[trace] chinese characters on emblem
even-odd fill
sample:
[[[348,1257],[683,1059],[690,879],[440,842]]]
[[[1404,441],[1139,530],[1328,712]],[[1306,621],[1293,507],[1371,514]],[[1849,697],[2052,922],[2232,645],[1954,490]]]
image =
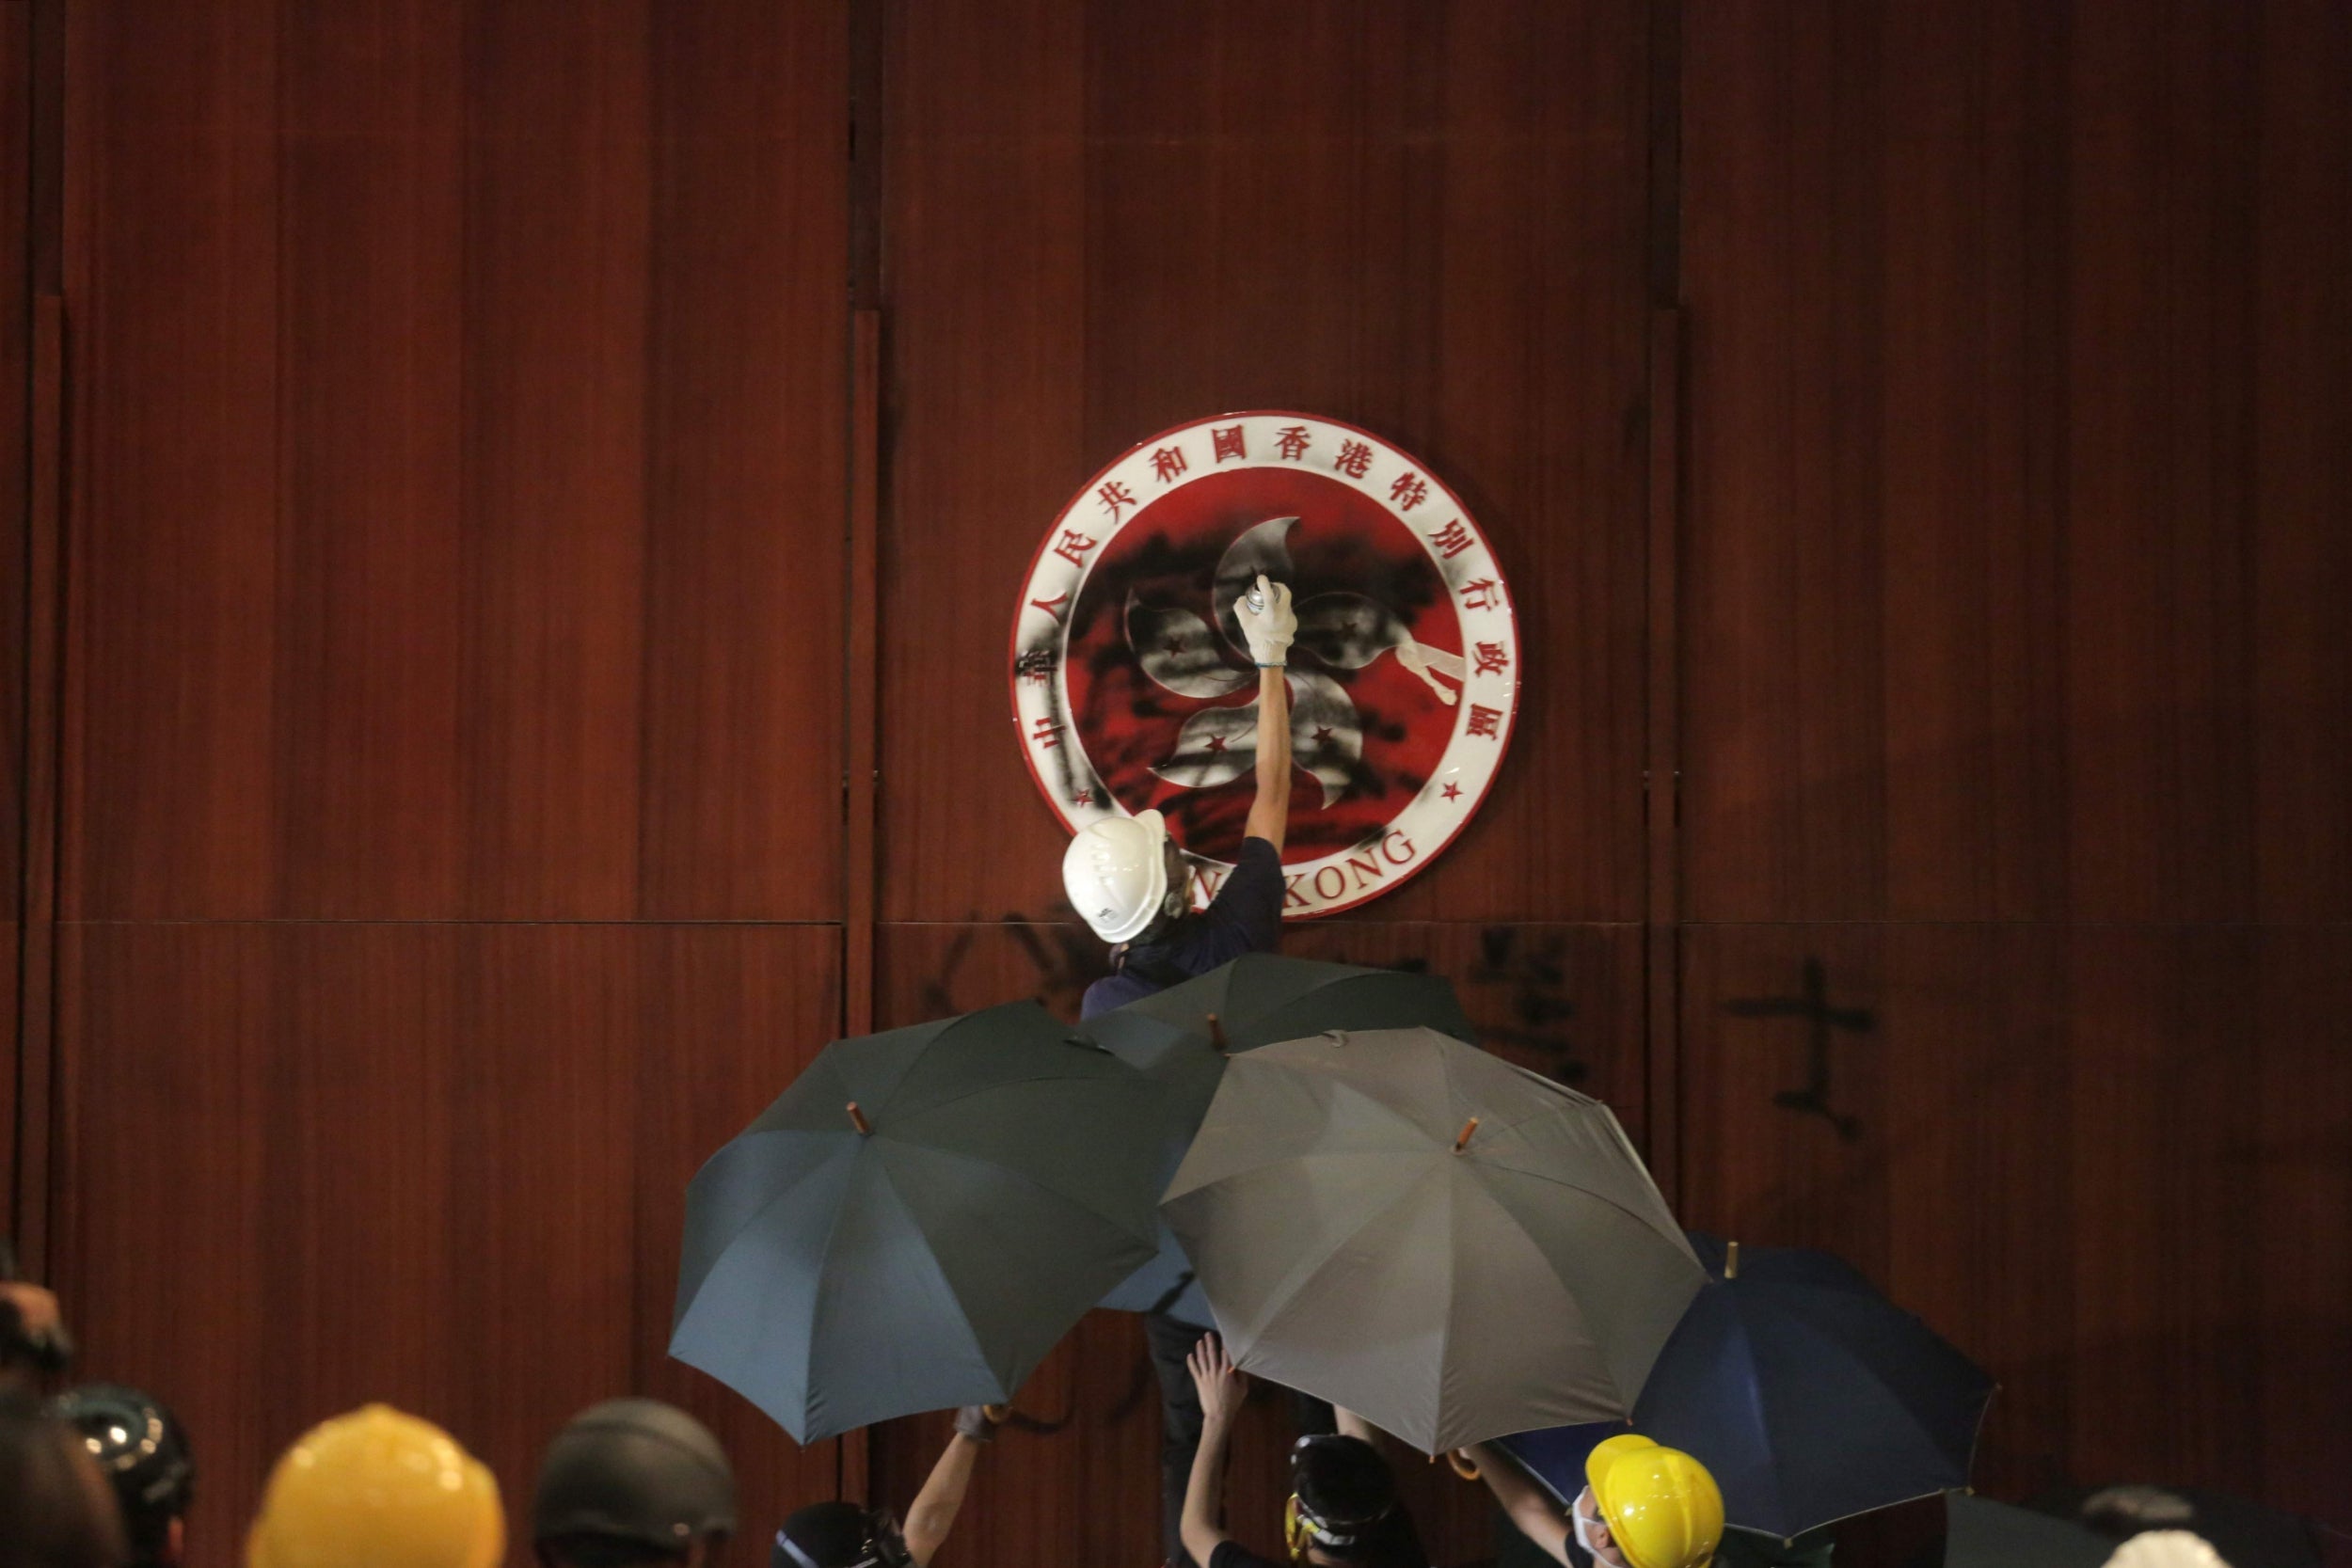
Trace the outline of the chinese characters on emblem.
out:
[[[1168,483],[1187,470],[1186,461],[1180,447],[1163,447],[1153,451],[1152,460],[1155,478],[1163,484]]]
[[[1033,721],[1033,729],[1028,738],[1041,750],[1053,749],[1058,745],[1063,724],[1048,716],[1039,716]]]
[[[1470,610],[1490,610],[1501,607],[1501,589],[1492,579],[1479,578],[1462,587],[1463,608]]]
[[[1104,510],[1110,514],[1114,527],[1118,526],[1121,508],[1136,506],[1136,502],[1132,494],[1125,485],[1114,481],[1104,483],[1096,493]]]
[[[1301,458],[1311,444],[1311,436],[1304,426],[1294,425],[1282,428],[1277,435],[1277,454],[1285,461],[1296,462]]]
[[[1457,518],[1451,521],[1440,530],[1426,535],[1430,543],[1443,557],[1450,559],[1470,548],[1476,542],[1461,520]]]
[[[1075,565],[1084,566],[1086,555],[1097,546],[1098,541],[1074,530],[1065,529],[1053,552]]]
[[[1364,477],[1375,455],[1369,445],[1360,441],[1347,439],[1343,441],[1341,451],[1333,465],[1336,470],[1359,480]]]
[[[1231,458],[1248,461],[1243,425],[1237,424],[1230,427],[1212,428],[1213,462],[1220,464]]]
[[[1500,740],[1499,723],[1502,711],[1481,704],[1472,704],[1470,709],[1466,735]]]
[[[1427,483],[1416,475],[1409,472],[1399,477],[1391,486],[1391,500],[1400,503],[1400,510],[1408,511],[1420,504],[1427,498]]]

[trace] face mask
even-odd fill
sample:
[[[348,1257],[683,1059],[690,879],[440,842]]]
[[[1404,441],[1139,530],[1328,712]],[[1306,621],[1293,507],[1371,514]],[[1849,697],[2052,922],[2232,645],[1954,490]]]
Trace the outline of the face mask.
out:
[[[1580,1508],[1572,1511],[1574,1534],[1578,1544],[1599,1562],[1609,1562],[1611,1559],[1602,1555],[1605,1550],[1613,1553],[1613,1542],[1595,1540],[1604,1528],[1599,1521],[1588,1516]]]

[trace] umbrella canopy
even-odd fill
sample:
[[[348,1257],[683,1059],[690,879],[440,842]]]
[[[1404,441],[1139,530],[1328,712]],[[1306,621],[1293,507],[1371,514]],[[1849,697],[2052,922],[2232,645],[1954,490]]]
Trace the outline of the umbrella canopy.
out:
[[[1621,1129],[1604,1105],[1430,1029],[1348,1032],[1273,1044],[1232,1058],[1162,1208],[1193,1261],[1236,1365],[1356,1411],[1405,1441],[1431,1452],[1528,1428],[1624,1417],[1704,1275]]]
[[[1227,1053],[1327,1031],[1428,1026],[1465,1042],[1475,1038],[1449,981],[1431,975],[1252,953],[1210,973],[1098,1016],[1084,1026],[1086,1032],[1167,1090],[1161,1186],[1173,1177],[1223,1076]],[[1172,1231],[1162,1225],[1158,1255],[1107,1294],[1099,1305],[1121,1310],[1168,1312],[1181,1320],[1206,1325],[1210,1307]]]
[[[2115,1550],[2115,1543],[2076,1525],[2017,1507],[1954,1492],[1947,1496],[1947,1529],[1944,1560],[1947,1568],[2103,1568]]]
[[[1134,1069],[1070,1032],[1032,1002],[830,1045],[789,1089],[704,1166],[691,1184],[671,1354],[727,1383],[805,1444],[889,1417],[955,1405],[1009,1401],[1022,1379],[1102,1293],[1152,1254],[1161,1093]]]
[[[1685,1449],[1707,1465],[1722,1489],[1730,1523],[1785,1538],[1836,1519],[1967,1484],[1977,1431],[1994,1386],[1991,1377],[1912,1315],[1885,1300],[1857,1271],[1831,1254],[1803,1249],[1746,1249],[1732,1274],[1724,1242],[1694,1232],[1689,1239],[1710,1275],[1659,1359],[1633,1412],[1635,1429],[1662,1444]]]

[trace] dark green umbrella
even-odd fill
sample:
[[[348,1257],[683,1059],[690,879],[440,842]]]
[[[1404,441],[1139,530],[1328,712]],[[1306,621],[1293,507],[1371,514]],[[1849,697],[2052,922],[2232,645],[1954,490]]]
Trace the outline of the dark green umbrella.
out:
[[[1476,1037],[1448,981],[1438,976],[1253,953],[1201,976],[1102,1014],[1083,1025],[1087,1033],[1165,1088],[1168,1121],[1162,1143],[1162,1185],[1174,1175],[1217,1088],[1228,1053],[1330,1031],[1425,1026],[1465,1042]],[[1104,1297],[1100,1306],[1130,1311],[1160,1310],[1205,1326],[1211,1314],[1182,1247],[1163,1225],[1158,1254]]]
[[[737,1389],[805,1444],[894,1416],[962,1404],[1008,1402],[1031,1369],[1103,1292],[1152,1254],[1162,1093],[1137,1072],[1026,1002],[830,1045],[789,1089],[704,1166],[691,1184],[671,1354]]]
[[[2116,1544],[2073,1523],[1956,1491],[1947,1495],[1947,1527],[1944,1561],[1950,1568],[2103,1568],[2115,1550]]]

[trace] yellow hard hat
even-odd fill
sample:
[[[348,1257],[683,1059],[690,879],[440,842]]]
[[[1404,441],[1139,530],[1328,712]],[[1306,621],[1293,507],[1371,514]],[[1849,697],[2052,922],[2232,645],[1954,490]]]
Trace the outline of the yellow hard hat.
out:
[[[1708,1470],[1687,1452],[1663,1447],[1639,1434],[1627,1433],[1606,1439],[1590,1453],[1585,1470],[1599,1513],[1617,1547],[1634,1568],[1708,1568],[1725,1523],[1721,1494]]]
[[[437,1426],[382,1404],[372,1404],[315,1426],[288,1449],[273,1471],[246,1544],[246,1568],[495,1568],[504,1556],[504,1522],[497,1486],[489,1471]]]

